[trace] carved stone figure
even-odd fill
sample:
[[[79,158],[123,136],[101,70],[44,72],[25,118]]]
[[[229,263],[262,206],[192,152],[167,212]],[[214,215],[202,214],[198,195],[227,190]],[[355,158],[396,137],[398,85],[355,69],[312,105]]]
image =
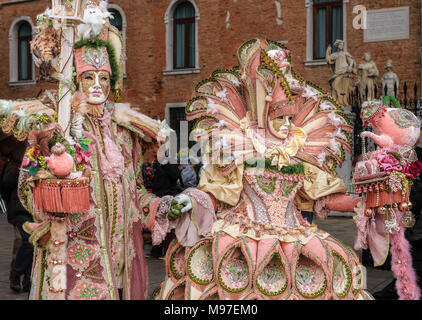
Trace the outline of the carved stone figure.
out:
[[[362,101],[367,100],[371,100],[375,99],[374,86],[376,83],[376,79],[379,74],[379,72],[374,61],[371,61],[371,56],[369,52],[365,52],[363,56],[364,63],[360,64],[358,72],[360,85],[360,96]]]
[[[396,93],[394,88],[396,85],[397,91],[399,87],[399,79],[397,75],[392,71],[392,60],[388,60],[385,66],[385,68],[386,72],[384,74],[381,79],[381,89],[382,91],[381,96],[396,96]],[[386,89],[387,91],[384,90]]]
[[[349,53],[344,51],[344,40],[335,40],[334,46],[337,50],[336,52],[332,53],[331,45],[329,45],[326,51],[326,60],[329,65],[333,65],[333,74],[329,80],[329,82],[331,89],[331,95],[342,105],[348,107],[350,106],[349,101],[349,95],[352,85],[352,80],[353,74],[356,74],[356,69],[355,62],[353,58]]]

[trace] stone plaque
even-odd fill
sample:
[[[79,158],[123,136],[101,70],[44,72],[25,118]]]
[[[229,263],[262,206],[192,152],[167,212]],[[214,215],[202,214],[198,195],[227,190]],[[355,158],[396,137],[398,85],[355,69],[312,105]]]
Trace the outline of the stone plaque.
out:
[[[370,42],[385,41],[396,40],[409,39],[409,7],[399,7],[397,8],[392,8],[367,11],[367,19],[366,17],[367,27],[364,31],[364,42]]]

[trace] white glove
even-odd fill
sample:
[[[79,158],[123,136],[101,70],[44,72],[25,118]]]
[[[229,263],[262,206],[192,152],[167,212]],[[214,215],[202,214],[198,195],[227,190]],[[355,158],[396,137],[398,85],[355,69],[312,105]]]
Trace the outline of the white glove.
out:
[[[169,221],[170,220],[174,220],[178,218],[184,213],[192,209],[192,200],[187,195],[183,194],[180,194],[173,198],[171,205],[171,208],[168,214]]]

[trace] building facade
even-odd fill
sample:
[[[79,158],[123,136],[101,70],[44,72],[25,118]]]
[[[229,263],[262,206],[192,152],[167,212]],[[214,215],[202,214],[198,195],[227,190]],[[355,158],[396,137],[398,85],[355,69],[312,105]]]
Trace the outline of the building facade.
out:
[[[325,49],[337,39],[344,40],[345,48],[355,59],[357,66],[363,62],[363,53],[369,52],[379,71],[378,84],[388,59],[393,61],[393,71],[399,76],[402,85],[406,81],[408,88],[421,88],[421,1],[415,0],[230,0],[109,0],[109,7],[115,16],[113,23],[120,29],[126,42],[127,61],[126,61],[123,99],[153,118],[167,119],[174,129],[178,126],[178,121],[184,117],[184,107],[193,94],[194,86],[216,69],[229,68],[237,65],[237,49],[244,41],[256,37],[261,37],[282,42],[292,51],[292,66],[296,73],[329,92],[328,80],[333,72],[325,60]],[[17,0],[0,2],[0,36],[1,40],[0,53],[0,99],[12,99],[36,97],[42,89],[52,87],[52,83],[37,81],[37,72],[28,53],[30,36],[35,33],[35,17],[51,4],[49,0]],[[376,22],[379,29],[366,34],[362,26],[362,8],[367,11],[367,25]],[[389,26],[389,20],[397,25],[388,32],[382,28],[383,24]],[[399,95],[404,93],[400,84]]]

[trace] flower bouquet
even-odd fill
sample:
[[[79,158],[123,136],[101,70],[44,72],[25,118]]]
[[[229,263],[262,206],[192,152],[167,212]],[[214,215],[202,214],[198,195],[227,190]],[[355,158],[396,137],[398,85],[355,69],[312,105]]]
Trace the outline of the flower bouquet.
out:
[[[77,141],[71,140],[70,142],[64,138],[59,129],[54,123],[49,128],[37,131],[32,131],[28,138],[30,146],[25,155],[22,162],[22,169],[28,173],[30,177],[27,181],[32,182],[34,203],[37,209],[41,211],[58,214],[81,213],[89,210],[89,171],[81,171],[84,165],[88,164],[92,153],[91,138],[82,137]]]
[[[369,154],[365,154],[366,159],[357,163],[355,167],[353,182],[355,186],[355,192],[363,195],[366,207],[365,211],[365,215],[369,217],[376,213],[381,214],[385,214],[389,208],[397,208],[402,211],[409,220],[406,226],[412,226],[412,218],[409,216],[412,205],[409,201],[409,191],[414,179],[415,179],[422,173],[422,162],[417,159],[415,151],[411,148],[407,146],[395,146],[397,147],[383,148]]]

